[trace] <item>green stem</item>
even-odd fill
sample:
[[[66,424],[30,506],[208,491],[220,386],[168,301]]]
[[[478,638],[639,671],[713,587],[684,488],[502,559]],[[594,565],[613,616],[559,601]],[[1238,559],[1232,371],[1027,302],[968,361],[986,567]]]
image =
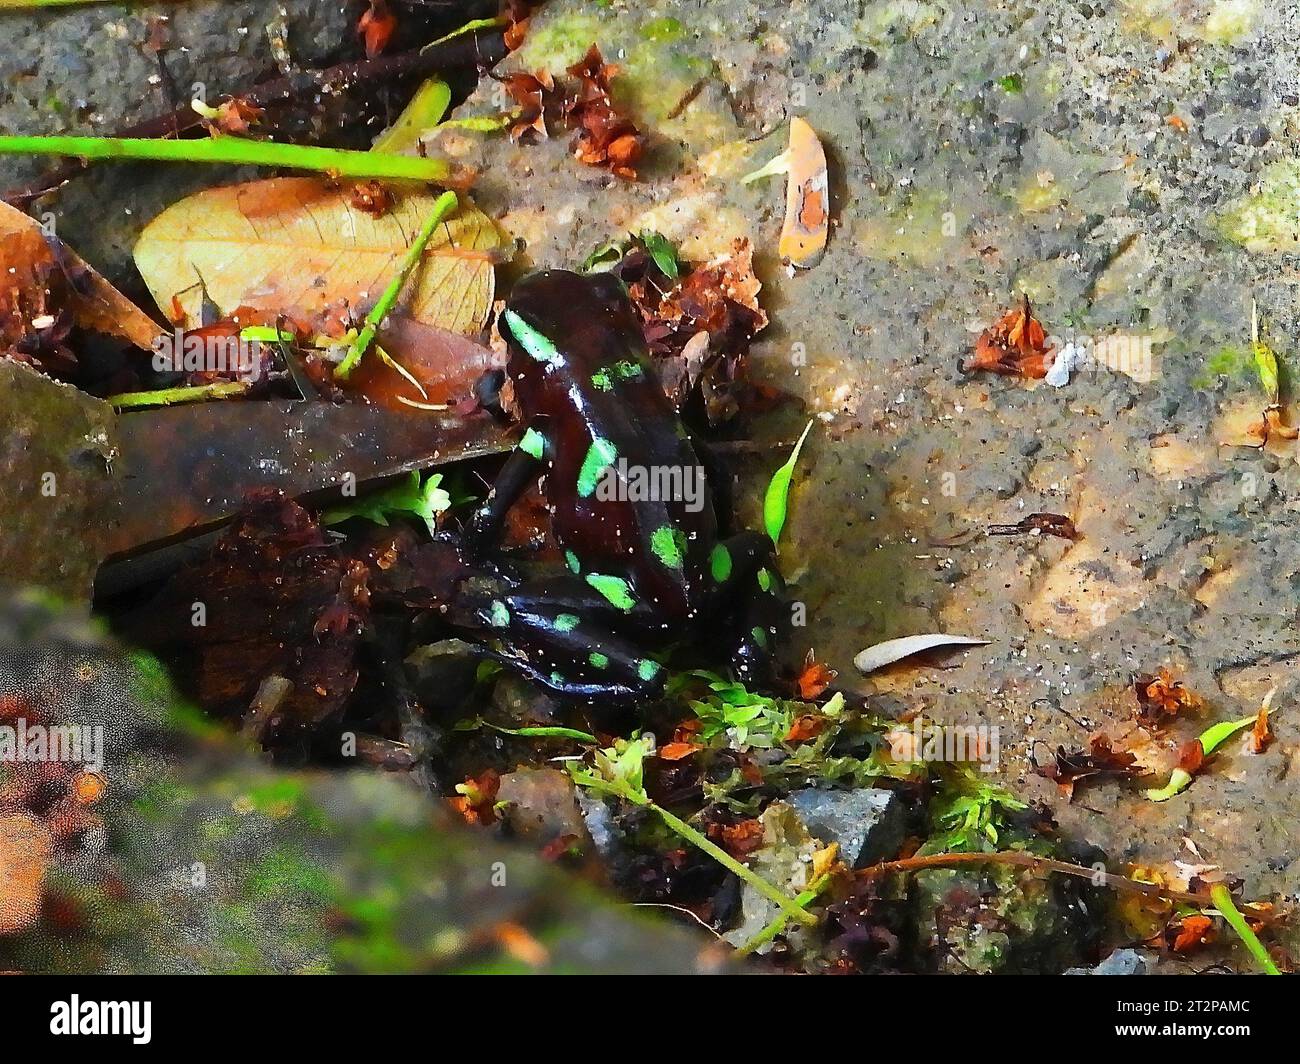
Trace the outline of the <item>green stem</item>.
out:
[[[784,911],[735,951],[741,956],[746,956],[773,939],[784,930],[788,918]],[[804,909],[823,892],[832,880],[830,873],[825,873],[810,887],[795,897],[795,904]]]
[[[428,43],[420,49],[421,53],[455,38],[479,29],[490,28],[507,25],[510,20],[504,16],[472,20],[453,31]]]
[[[584,777],[580,782],[585,786],[612,794],[654,811],[672,831],[704,852],[781,908],[789,917],[806,926],[815,926],[817,919],[779,889],[752,870],[735,859],[697,830],[643,794],[629,788],[591,777]]]
[[[380,326],[396,302],[408,278],[422,258],[424,250],[438,225],[456,208],[458,202],[455,192],[447,191],[439,197],[421,230],[407,251],[398,271],[364,321],[363,327],[334,373],[337,378],[346,379],[355,368],[373,341]]]
[[[40,154],[78,157],[86,159],[127,159],[262,165],[333,173],[350,178],[379,178],[436,181],[444,180],[450,171],[446,162],[438,159],[259,141],[228,135],[198,139],[118,138],[76,136],[0,136],[0,154]]]
[[[1217,910],[1232,928],[1267,975],[1281,975],[1282,973],[1237,908],[1226,885],[1222,883],[1216,883],[1210,887],[1210,896]]]
[[[588,744],[595,745],[599,742],[594,735],[575,729],[557,726],[534,726],[518,728],[509,728],[497,725],[487,721],[480,720],[480,724],[500,733],[518,737],[565,738]]]
[[[185,386],[149,391],[122,393],[108,397],[106,401],[118,410],[170,405],[194,401],[229,398],[245,394],[252,385],[242,381],[222,381],[204,385]]]

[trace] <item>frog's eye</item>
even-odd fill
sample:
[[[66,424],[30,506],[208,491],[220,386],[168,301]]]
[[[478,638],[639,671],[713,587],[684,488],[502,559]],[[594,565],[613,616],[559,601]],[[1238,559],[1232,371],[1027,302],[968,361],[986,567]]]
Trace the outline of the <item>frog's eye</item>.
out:
[[[629,297],[628,290],[624,282],[614,274],[608,273],[601,273],[591,276],[590,283],[594,294],[603,302],[612,307],[622,306]]]

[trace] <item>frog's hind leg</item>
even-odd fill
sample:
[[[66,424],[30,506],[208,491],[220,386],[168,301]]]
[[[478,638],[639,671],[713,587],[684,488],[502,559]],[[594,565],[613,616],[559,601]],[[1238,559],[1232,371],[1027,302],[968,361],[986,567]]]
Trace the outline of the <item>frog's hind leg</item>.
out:
[[[559,695],[594,701],[627,701],[656,698],[662,693],[667,674],[660,664],[645,654],[635,642],[611,628],[611,605],[606,599],[570,577],[534,581],[478,607],[475,611],[495,643],[491,656]]]

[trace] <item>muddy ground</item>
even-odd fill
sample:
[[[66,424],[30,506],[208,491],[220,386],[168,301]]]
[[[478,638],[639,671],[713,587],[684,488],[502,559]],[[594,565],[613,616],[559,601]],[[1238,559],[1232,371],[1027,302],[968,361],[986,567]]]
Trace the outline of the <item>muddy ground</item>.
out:
[[[1295,590],[1300,584],[1300,543],[1290,532],[1300,497],[1300,448],[1224,446],[1262,406],[1248,354],[1251,298],[1285,364],[1293,364],[1300,326],[1294,303],[1300,211],[1295,205],[1300,13],[1259,0],[963,2],[551,0],[509,68],[562,70],[594,40],[624,69],[623,95],[654,139],[650,162],[634,185],[576,164],[562,139],[526,147],[457,132],[440,147],[482,170],[476,199],[527,245],[521,264],[572,265],[613,234],[651,224],[701,260],[743,235],[753,240],[771,324],[754,347],[753,372],[799,398],[818,419],[797,480],[781,564],[808,616],[790,658],[810,647],[884,708],[923,707],[933,718],[999,727],[1002,783],[1051,805],[1066,831],[1104,847],[1114,861],[1213,863],[1247,879],[1246,896],[1300,890],[1299,803],[1288,775],[1297,746]],[[100,131],[160,109],[153,60],[140,52],[150,8],[3,17],[21,46],[0,56],[0,126],[7,132]],[[1210,703],[1199,720],[1179,725],[1148,753],[1155,765],[1209,721],[1245,715],[1277,684],[1277,743],[1260,757],[1230,745],[1186,793],[1161,806],[1113,783],[1082,790],[1070,804],[1031,769],[1033,751],[1081,743],[1099,726],[1118,737],[1132,727],[1131,674],[1168,664]],[[178,81],[209,79],[218,92],[266,70],[271,54],[265,35],[207,34],[216,6],[263,25],[273,5],[286,10],[291,48],[302,62],[319,62],[353,16],[335,4],[195,4],[175,13],[176,34],[197,33]],[[775,258],[784,182],[737,180],[783,147],[783,118],[801,113],[820,131],[831,161],[834,226],[827,256],[815,269],[791,278]],[[1151,359],[1082,367],[1064,387],[959,373],[976,334],[1024,294],[1058,342],[1113,337]],[[144,180],[138,168],[82,178],[52,203],[65,237],[129,288],[129,240],[161,205],[185,193],[173,174]],[[911,667],[870,679],[855,678],[852,655],[877,639],[941,630],[993,640],[940,669]],[[738,495],[753,522],[761,483],[801,425],[802,411],[792,406],[759,421]],[[1083,538],[983,538],[978,530],[1041,510],[1070,515]],[[497,102],[486,85],[461,113],[491,113]],[[27,177],[34,168],[3,161],[0,185]]]

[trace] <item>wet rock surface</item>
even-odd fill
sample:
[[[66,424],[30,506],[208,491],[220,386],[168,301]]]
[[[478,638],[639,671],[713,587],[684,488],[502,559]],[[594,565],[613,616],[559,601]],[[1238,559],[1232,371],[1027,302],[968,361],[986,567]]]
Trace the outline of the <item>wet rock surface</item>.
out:
[[[508,847],[449,822],[418,788],[399,778],[370,771],[294,772],[277,769],[178,701],[159,664],[147,655],[126,653],[80,614],[53,609],[39,596],[15,593],[0,600],[0,689],[6,693],[5,720],[103,730],[97,768],[103,795],[70,824],[67,800],[5,815],[0,831],[29,838],[48,824],[44,862],[25,861],[20,884],[4,881],[0,910],[0,959],[6,969],[98,972],[554,971],[683,973],[710,970],[719,960],[694,936],[636,914],[522,849]],[[27,765],[0,765],[0,792],[12,803]],[[45,772],[42,795],[67,779]],[[6,837],[6,859],[27,855]]]
[[[826,843],[833,842],[839,846],[840,857],[849,867],[858,868],[894,857],[902,846],[907,828],[907,819],[903,801],[892,791],[874,788],[863,788],[850,791],[829,791],[822,789],[806,789],[794,792],[786,799],[812,834]]]
[[[651,136],[650,159],[635,185],[573,162],[565,137],[530,146],[449,134],[441,149],[482,170],[477,199],[527,244],[523,265],[571,265],[614,234],[654,225],[697,260],[720,253],[737,234],[751,238],[772,324],[758,338],[751,367],[765,382],[797,395],[819,419],[796,480],[781,567],[808,616],[790,662],[810,646],[848,678],[854,653],[880,639],[936,630],[991,638],[994,643],[935,668],[901,668],[858,682],[862,691],[897,698],[943,723],[993,725],[1000,733],[999,781],[1050,805],[1068,833],[1099,843],[1119,861],[1172,861],[1189,838],[1206,859],[1247,877],[1247,892],[1296,889],[1295,798],[1285,786],[1296,735],[1283,716],[1274,747],[1258,758],[1230,749],[1179,799],[1155,806],[1134,790],[1106,784],[1069,803],[1033,771],[1033,750],[1083,744],[1094,728],[1131,729],[1131,674],[1168,664],[1209,702],[1204,714],[1162,739],[1169,752],[1211,721],[1250,713],[1273,684],[1284,706],[1300,688],[1290,673],[1300,646],[1291,591],[1300,577],[1300,542],[1289,531],[1300,488],[1296,446],[1221,446],[1262,403],[1248,355],[1252,297],[1288,374],[1299,334],[1290,256],[1292,160],[1296,149],[1296,11],[1262,3],[1038,3],[891,3],[850,10],[829,1],[798,4],[550,4],[508,68],[562,72],[594,39],[624,71],[623,96]],[[783,181],[737,182],[784,147],[783,115],[801,113],[819,130],[830,158],[833,225],[828,254],[816,269],[790,277],[774,257],[783,204]],[[1027,293],[1058,348],[1072,341],[1092,354],[1064,387],[958,372],[979,333]],[[766,448],[739,460],[742,523],[755,524],[763,482],[801,426],[791,410],[764,418],[753,434]],[[1041,511],[1070,516],[1082,538],[984,537],[981,530]],[[487,89],[463,113],[491,111]]]
[[[624,71],[620,92],[652,138],[641,181],[627,184],[572,160],[566,136],[529,146],[454,130],[434,147],[481,170],[476,200],[527,246],[519,265],[571,266],[615,234],[654,226],[702,261],[744,235],[753,241],[771,326],[758,338],[751,367],[761,380],[796,395],[819,420],[797,474],[781,567],[808,616],[789,661],[810,647],[852,683],[852,655],[878,639],[943,630],[994,640],[938,669],[903,667],[858,682],[859,689],[946,722],[999,728],[998,782],[1050,805],[1066,833],[1101,845],[1116,861],[1163,862],[1195,855],[1246,878],[1246,894],[1300,890],[1299,799],[1287,785],[1297,734],[1287,712],[1276,719],[1277,743],[1260,757],[1229,744],[1185,794],[1155,806],[1136,788],[1104,783],[1070,802],[1032,770],[1035,750],[1084,744],[1093,728],[1131,729],[1131,675],[1169,664],[1209,703],[1162,741],[1172,749],[1212,720],[1244,715],[1276,684],[1278,707],[1295,702],[1300,541],[1292,532],[1300,488],[1296,445],[1222,446],[1262,404],[1249,362],[1250,302],[1255,299],[1288,379],[1300,338],[1294,259],[1299,14],[1285,5],[1223,0],[1007,3],[901,1],[848,8],[834,0],[608,3],[551,0],[509,68],[562,72],[594,40]],[[117,281],[134,231],[160,208],[216,175],[103,168],[56,198],[62,234]],[[774,258],[783,202],[780,178],[742,186],[737,179],[779,151],[786,114],[801,113],[819,130],[830,156],[833,229],[826,258],[811,272],[790,277]],[[1058,346],[1073,341],[1097,353],[1063,388],[958,372],[977,335],[1026,293]],[[788,408],[752,426],[760,449],[738,460],[743,522],[755,526],[762,484],[803,422]],[[1000,968],[1016,953],[1018,918],[1003,912],[955,948],[945,926],[931,944],[955,970]],[[0,123],[7,133],[102,128],[56,119],[13,87],[34,44],[5,54]],[[87,41],[109,7],[3,20],[29,41]],[[981,530],[1040,511],[1069,515],[1083,538],[982,537]],[[926,872],[932,900],[953,904],[988,890],[984,877]],[[1077,916],[1047,885],[1025,900],[1050,938]],[[254,33],[224,61],[236,82],[268,61],[264,36]],[[106,56],[86,72],[102,112],[124,83]],[[335,6],[286,4],[299,27],[337,17]],[[87,94],[55,76],[61,54],[53,43],[37,67],[66,95]],[[495,113],[494,87],[486,83],[460,113]],[[122,50],[138,49],[143,16],[132,12]],[[126,119],[162,108],[135,94]],[[329,22],[307,41],[336,42],[342,31]],[[3,159],[0,174],[25,177],[33,168]],[[128,56],[144,85],[152,71]]]

